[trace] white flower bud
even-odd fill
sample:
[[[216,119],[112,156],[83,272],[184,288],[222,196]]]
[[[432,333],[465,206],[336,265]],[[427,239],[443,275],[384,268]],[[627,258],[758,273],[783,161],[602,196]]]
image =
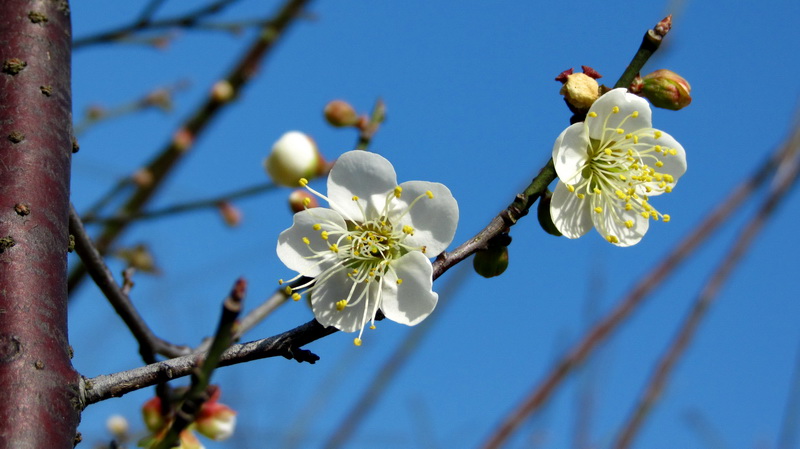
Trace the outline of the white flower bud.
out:
[[[264,164],[266,170],[275,183],[291,187],[298,187],[300,178],[310,178],[316,175],[321,164],[321,159],[315,143],[309,136],[297,131],[291,131],[284,134],[273,146],[270,155],[265,159]]]

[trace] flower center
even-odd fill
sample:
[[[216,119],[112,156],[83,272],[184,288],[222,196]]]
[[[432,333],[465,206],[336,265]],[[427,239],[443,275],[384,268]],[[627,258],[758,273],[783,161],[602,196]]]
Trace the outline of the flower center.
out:
[[[638,116],[638,110],[622,120],[618,128],[608,127],[609,117],[619,113],[619,107],[614,107],[604,121],[602,139],[590,139],[587,160],[580,169],[580,180],[575,184],[567,185],[567,189],[581,199],[588,197],[592,210],[597,213],[604,213],[615,221],[629,229],[635,227],[634,219],[622,217],[620,210],[635,212],[645,219],[670,221],[670,215],[658,212],[649,202],[649,193],[670,193],[676,181],[672,175],[659,171],[664,165],[664,160],[677,154],[677,150],[656,144],[648,143],[652,140],[658,141],[662,132],[651,128],[643,128],[628,133],[622,127],[629,118]],[[618,236],[608,235],[606,239],[613,243],[619,243]],[[594,111],[587,116],[587,121],[599,119]]]
[[[359,336],[354,341],[357,346],[361,344],[361,334],[368,321],[374,329],[374,319],[381,302],[382,283],[387,272],[393,270],[391,262],[410,251],[425,251],[425,247],[411,246],[405,242],[406,238],[414,234],[414,228],[409,225],[399,226],[401,220],[419,200],[434,197],[430,191],[420,195],[407,205],[397,205],[402,195],[402,187],[398,186],[386,194],[383,208],[379,211],[364,207],[363,200],[356,196],[351,198],[358,206],[361,217],[344,217],[346,226],[319,216],[319,221],[310,228],[317,233],[302,238],[309,251],[308,259],[314,259],[323,270],[317,278],[305,284],[293,288],[287,286],[285,292],[296,301],[304,294],[311,292],[333,276],[344,273],[352,283],[346,295],[334,304],[339,313],[364,301]],[[331,203],[329,199],[307,186],[307,181],[301,179],[301,184],[314,194]],[[327,249],[316,249],[321,238]],[[371,289],[368,284],[379,282],[379,288]],[[315,217],[313,208],[306,210]],[[396,284],[401,285],[402,279],[398,278]],[[343,209],[333,207],[337,212]]]

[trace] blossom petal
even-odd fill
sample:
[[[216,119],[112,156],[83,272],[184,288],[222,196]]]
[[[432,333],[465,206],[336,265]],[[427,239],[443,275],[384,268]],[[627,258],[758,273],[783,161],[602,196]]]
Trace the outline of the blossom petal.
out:
[[[590,208],[587,200],[578,198],[575,193],[569,191],[564,183],[559,181],[553,194],[551,201],[550,213],[554,224],[559,231],[566,237],[572,239],[580,237],[585,234],[594,226],[590,214]]]
[[[366,221],[359,207],[353,199],[354,195],[358,197],[368,216],[373,215],[384,206],[387,194],[397,186],[397,180],[395,171],[391,163],[382,156],[362,150],[357,150],[344,153],[338,158],[330,172],[327,183],[328,198],[332,208],[342,213],[346,218],[357,221]]]
[[[613,136],[607,133],[615,133],[615,129],[623,129],[623,134],[645,128],[652,128],[650,104],[645,100],[633,94],[628,93],[623,87],[612,90],[599,98],[591,107],[586,119],[589,130],[589,137],[596,140],[613,140]],[[613,112],[615,106],[619,108],[617,113]],[[592,118],[592,113],[598,114]]]
[[[575,123],[567,128],[560,134],[555,143],[552,152],[552,156],[556,172],[561,180],[566,183],[571,184],[577,183],[580,179],[583,168],[586,166],[588,159],[589,137],[588,130],[584,123]]]
[[[591,218],[597,230],[607,241],[610,236],[616,237],[617,241],[610,241],[610,243],[620,247],[625,247],[634,245],[640,241],[648,230],[650,219],[644,217],[634,210],[625,210],[623,201],[615,200],[613,205],[607,204],[602,213],[591,212]],[[633,224],[630,229],[625,223]]]
[[[674,181],[665,184],[673,188],[681,176],[686,172],[687,168],[686,154],[684,148],[670,135],[662,131],[652,130],[652,132],[643,133],[639,135],[639,144],[649,146],[659,145],[667,153],[661,154],[656,153],[657,157],[663,164],[663,166],[655,169],[658,173],[671,175]],[[649,192],[644,192],[640,190],[639,193],[645,193],[650,196],[656,196],[664,193],[665,188],[660,186],[658,181],[643,184],[651,188]],[[670,153],[674,148],[675,154]],[[659,135],[656,139],[655,135]]]
[[[379,282],[355,283],[348,277],[346,270],[341,270],[324,281],[315,285],[311,295],[312,310],[318,322],[326,327],[332,326],[344,332],[354,332],[362,329],[365,322],[373,318],[376,304]],[[342,310],[338,310],[336,304],[339,300],[350,298],[350,304]],[[355,300],[362,295],[368,295],[357,302]],[[368,306],[370,310],[365,310]]]
[[[408,225],[414,229],[413,235],[409,235],[404,239],[404,244],[414,247],[426,247],[425,256],[430,257],[436,256],[445,250],[454,237],[459,217],[458,204],[449,189],[444,184],[421,181],[410,181],[400,184],[402,191],[401,197],[394,200],[394,213],[401,213],[407,212],[394,223],[395,227]],[[408,206],[418,198],[419,198],[409,211]],[[434,195],[431,199],[425,193],[429,191]]]
[[[438,294],[432,291],[432,265],[429,259],[419,252],[414,251],[406,254],[392,263],[393,270],[389,270],[386,274],[383,288],[381,310],[387,318],[398,323],[413,326],[425,319],[434,309],[438,301]]]
[[[331,252],[330,260],[311,257],[317,252],[325,253],[329,250],[328,243],[320,237],[321,230],[346,229],[346,223],[340,214],[332,209],[322,208],[313,208],[296,213],[293,218],[293,225],[281,233],[278,239],[277,254],[280,260],[289,268],[305,276],[314,277],[320,274],[333,263],[334,258]],[[322,228],[318,231],[312,228],[316,224],[320,224]],[[307,238],[311,244],[304,243],[303,238]]]

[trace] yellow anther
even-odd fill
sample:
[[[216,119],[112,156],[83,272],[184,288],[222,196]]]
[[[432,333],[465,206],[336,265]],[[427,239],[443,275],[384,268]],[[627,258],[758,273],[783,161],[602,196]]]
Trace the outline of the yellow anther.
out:
[[[614,113],[615,114],[620,112],[620,108],[618,106],[614,106],[612,109],[612,113]]]
[[[432,199],[434,196],[432,192],[432,191],[429,190],[425,192],[425,193],[429,199]]]
[[[302,203],[304,207],[306,207],[311,204],[311,198],[310,198],[307,197],[303,199]]]
[[[337,244],[333,243],[335,244],[331,244],[329,248],[332,252],[337,253],[338,253],[339,249]]]
[[[625,133],[624,129],[618,128],[617,130],[616,128],[616,133],[621,135]]]
[[[626,195],[620,190],[616,190],[615,193],[616,196],[620,199],[624,200],[626,199]]]
[[[658,214],[655,210],[651,210],[653,211],[650,211],[650,217],[655,220],[657,221],[659,219]]]
[[[570,185],[566,185],[567,190],[570,192],[574,192],[575,190],[574,186]]]
[[[600,195],[602,192],[599,188],[595,187],[593,190],[594,193]]]
[[[629,211],[633,209],[633,208],[632,204],[628,203],[626,203],[624,209],[625,207],[625,210]]]
[[[303,237],[302,240],[306,245],[309,245],[310,244],[310,240],[306,237]]]
[[[655,166],[661,168],[659,167],[663,167],[664,163],[660,160],[655,163]]]
[[[627,139],[631,139],[633,138],[633,134],[631,133],[629,133],[625,135],[626,140]]]
[[[353,340],[355,346],[361,346],[362,344],[362,340],[359,338],[355,338],[354,341]]]
[[[623,181],[627,180],[627,177],[624,175],[620,174],[619,177],[619,179]]]
[[[421,251],[424,255],[427,252],[427,248],[428,247],[424,246],[421,249]]]
[[[613,155],[612,154],[612,150],[610,148],[606,148],[604,151],[605,154],[609,156]]]
[[[595,207],[593,210],[597,213],[602,213],[603,209],[600,207]]]
[[[674,155],[673,156],[677,154],[677,150],[675,149],[669,149],[669,151],[668,151],[670,155]]]
[[[336,302],[335,304],[337,311],[341,311],[345,309],[348,303],[346,299],[342,299],[342,300]]]
[[[287,296],[292,294],[293,292],[293,290],[291,286],[286,286],[284,290],[284,291]]]
[[[634,222],[632,220],[628,220],[624,222],[625,226],[629,229],[633,227],[634,226]]]
[[[633,138],[633,142],[634,144],[638,144],[639,140],[638,136],[635,136],[634,134]]]
[[[639,116],[639,112],[637,111],[632,111],[634,112],[630,115],[634,118],[638,117]]]
[[[396,282],[398,286],[399,285],[402,284],[403,280],[399,278],[398,278]]]
[[[299,181],[299,185],[304,187],[307,186],[308,182],[309,181],[305,178],[300,178]]]
[[[579,193],[575,195],[580,199],[584,199],[585,197],[585,195],[581,193]]]
[[[394,190],[394,195],[396,198],[400,198],[401,197],[402,189],[403,191],[402,187],[398,186],[396,186]]]
[[[662,214],[663,222],[667,223],[668,222],[671,220],[671,216],[667,214]]]
[[[322,231],[320,235],[323,240],[327,240],[329,236],[329,235],[328,231]]]
[[[358,201],[359,199],[359,197],[357,196],[353,196],[352,199],[352,201]]]
[[[284,280],[283,279],[279,279],[278,283],[280,284],[278,285],[282,285],[284,282]]]
[[[376,326],[373,324],[372,323],[369,327],[369,329],[374,330],[376,329]]]
[[[312,227],[313,230],[318,231],[321,229],[321,225],[319,224],[314,224]]]
[[[611,235],[608,235],[606,238],[607,241],[611,243],[619,243],[619,239],[615,236]]]
[[[593,111],[587,114],[588,116],[593,118],[597,117],[597,113]]]
[[[654,137],[657,139],[661,137],[662,136],[662,132],[657,130],[654,133]]]
[[[665,188],[665,192],[667,193],[671,193],[672,191],[672,186],[668,185]]]
[[[297,293],[293,293],[291,297],[294,301],[299,301],[301,299],[301,295]]]
[[[644,218],[648,218],[650,217],[650,213],[648,212],[641,212],[640,215]]]
[[[405,234],[412,235],[414,234],[414,228],[408,225],[404,225],[402,229],[402,230]]]

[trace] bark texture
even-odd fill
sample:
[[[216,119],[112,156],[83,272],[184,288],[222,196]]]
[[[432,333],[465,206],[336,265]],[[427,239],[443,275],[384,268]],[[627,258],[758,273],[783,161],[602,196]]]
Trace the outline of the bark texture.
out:
[[[66,256],[68,245],[69,178],[72,147],[70,74],[71,54],[71,31],[68,1],[64,0],[0,0],[0,195],[0,418],[0,448],[72,449],[80,416],[77,400],[78,375],[71,366],[67,334]]]

